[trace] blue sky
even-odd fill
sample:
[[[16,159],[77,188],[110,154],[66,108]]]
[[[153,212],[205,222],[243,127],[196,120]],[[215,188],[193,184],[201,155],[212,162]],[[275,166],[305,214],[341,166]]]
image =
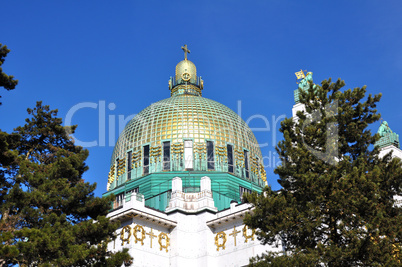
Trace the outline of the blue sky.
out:
[[[84,176],[85,180],[97,183],[96,196],[106,192],[107,175],[114,142],[118,135],[119,117],[124,120],[154,102],[169,97],[168,80],[174,73],[175,65],[184,57],[180,47],[187,43],[191,52],[189,57],[197,66],[198,73],[205,80],[203,96],[220,102],[238,112],[241,105],[241,116],[246,121],[255,115],[267,117],[268,123],[261,119],[250,120],[250,127],[267,129],[254,132],[260,143],[269,143],[261,150],[266,159],[268,181],[275,189],[279,188],[272,167],[279,161],[274,148],[281,136],[277,131],[279,124],[276,120],[285,116],[290,117],[293,103],[293,91],[297,88],[294,72],[301,69],[314,72],[314,80],[317,84],[328,77],[345,79],[346,89],[367,85],[368,94],[384,93],[378,109],[393,131],[402,133],[400,102],[402,98],[399,79],[402,72],[402,4],[398,1],[186,1],[1,1],[0,31],[0,43],[5,44],[12,50],[3,65],[3,70],[19,79],[19,86],[9,93],[1,88],[0,129],[9,131],[22,124],[27,116],[26,110],[40,100],[58,110],[63,120],[73,107],[92,106],[78,110],[72,118],[72,124],[79,124],[75,136],[82,141],[96,141],[99,145],[88,148],[90,155],[87,161],[90,169]],[[99,135],[99,113],[105,117],[104,146]],[[116,125],[108,132],[113,119]],[[377,131],[379,123],[372,128]]]

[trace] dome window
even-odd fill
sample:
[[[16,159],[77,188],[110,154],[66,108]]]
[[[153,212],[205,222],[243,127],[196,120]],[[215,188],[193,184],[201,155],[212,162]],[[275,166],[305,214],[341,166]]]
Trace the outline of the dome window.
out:
[[[116,185],[118,185],[119,179],[119,172],[120,174],[119,167],[119,158],[116,158],[115,165],[115,173],[116,181]]]
[[[127,179],[130,180],[131,178],[132,162],[132,151],[129,151],[127,154]]]
[[[143,148],[143,174],[145,175],[149,173],[149,157],[150,147],[149,145],[145,145]]]
[[[246,150],[244,150],[244,162],[245,174],[246,178],[249,178],[249,152]]]
[[[185,140],[184,143],[184,152],[185,164],[185,168],[186,170],[190,170],[193,169],[193,144],[192,140]]]
[[[207,141],[207,160],[208,170],[213,170],[215,169],[214,154],[214,143],[211,141]]]
[[[228,172],[233,173],[234,173],[234,167],[233,162],[234,164],[233,155],[233,146],[229,144],[227,144],[227,152],[228,168]]]
[[[163,171],[169,171],[170,169],[170,141],[166,141],[168,142],[163,142]]]

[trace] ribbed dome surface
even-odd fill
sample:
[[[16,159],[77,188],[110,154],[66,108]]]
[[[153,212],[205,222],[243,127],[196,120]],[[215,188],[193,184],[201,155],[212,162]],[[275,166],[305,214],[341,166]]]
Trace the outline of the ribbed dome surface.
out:
[[[232,144],[235,150],[243,151],[245,149],[249,151],[251,157],[258,157],[261,161],[262,157],[258,144],[254,135],[245,122],[233,111],[224,105],[212,100],[203,97],[183,94],[159,101],[146,108],[130,121],[120,135],[114,150],[111,161],[112,166],[117,158],[124,158],[128,150],[140,151],[143,145],[160,146],[163,141],[171,141],[173,144],[178,143],[183,143],[183,140],[193,140],[194,144],[201,143],[205,144],[206,140],[213,141],[217,147],[221,146],[226,148],[226,144]]]

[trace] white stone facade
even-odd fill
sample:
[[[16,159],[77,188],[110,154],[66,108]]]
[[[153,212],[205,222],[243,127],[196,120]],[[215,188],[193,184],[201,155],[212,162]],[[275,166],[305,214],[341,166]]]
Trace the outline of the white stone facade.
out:
[[[398,148],[393,145],[389,145],[389,146],[384,147],[380,150],[379,155],[380,158],[384,157],[384,156],[392,151],[392,157],[395,158],[395,157],[401,159],[402,161],[402,150]]]
[[[301,103],[296,103],[298,104],[293,105],[292,112],[292,116],[293,118],[297,118],[297,116],[296,116],[298,111],[306,112],[306,110],[305,105]]]
[[[229,209],[218,212],[213,203],[210,178],[206,177],[201,178],[201,191],[197,193],[183,193],[181,187],[181,179],[177,177],[172,180],[172,197],[166,212],[159,211],[146,207],[144,199],[137,200],[137,196],[133,194],[130,200],[124,202],[121,208],[111,211],[108,216],[114,221],[119,219],[121,226],[117,231],[117,238],[109,244],[109,250],[118,251],[127,247],[134,260],[131,266],[247,266],[250,257],[259,255],[267,251],[282,251],[280,242],[271,246],[263,246],[257,239],[252,229],[248,229],[243,222],[244,215],[252,210],[250,204],[242,204],[232,203]]]

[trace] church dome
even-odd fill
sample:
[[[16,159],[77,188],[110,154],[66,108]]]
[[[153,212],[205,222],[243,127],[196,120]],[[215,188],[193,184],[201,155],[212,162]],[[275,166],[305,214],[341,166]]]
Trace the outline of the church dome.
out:
[[[112,154],[108,185],[108,191],[120,185],[122,181],[139,178],[152,173],[181,172],[187,171],[200,172],[208,171],[229,173],[261,186],[265,184],[265,173],[262,162],[262,154],[255,136],[247,125],[234,111],[222,104],[201,96],[203,82],[201,78],[196,76],[196,66],[190,61],[186,59],[177,64],[176,68],[175,77],[170,79],[169,86],[171,97],[152,104],[136,115],[126,126],[120,135]]]

